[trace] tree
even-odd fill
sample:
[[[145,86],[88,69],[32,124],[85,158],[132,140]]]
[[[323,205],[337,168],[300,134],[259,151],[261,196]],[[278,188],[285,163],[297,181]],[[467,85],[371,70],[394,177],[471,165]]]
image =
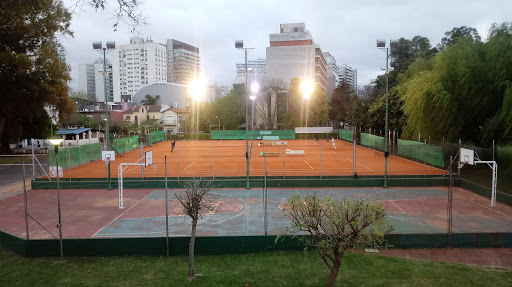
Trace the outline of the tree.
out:
[[[441,50],[446,48],[449,45],[456,43],[459,39],[464,38],[468,38],[472,40],[470,41],[476,42],[480,42],[481,38],[478,33],[476,29],[471,27],[462,26],[460,27],[455,27],[450,31],[445,32],[445,37],[442,38],[440,43],[438,44],[438,48]]]
[[[308,126],[326,126],[328,122],[329,118],[329,113],[327,105],[327,93],[322,89],[321,89],[319,85],[316,85],[315,89],[309,100],[309,113],[308,118],[309,116]]]
[[[0,141],[3,146],[8,148],[10,140],[15,140],[22,136],[36,137],[23,131],[30,126],[30,130],[47,131],[47,120],[40,120],[48,117],[45,106],[55,108],[58,112],[60,122],[68,119],[74,110],[74,102],[68,95],[67,83],[70,79],[69,70],[65,62],[58,57],[64,50],[58,42],[57,35],[73,35],[69,29],[71,16],[61,1],[47,0],[38,0],[34,1],[1,1],[0,6],[0,64],[0,93],[2,100],[0,107]],[[47,137],[47,133],[38,133],[37,137]]]
[[[343,199],[329,198],[321,199],[314,195],[302,196],[298,194],[288,198],[285,213],[291,221],[291,225],[287,231],[293,234],[302,233],[310,234],[299,238],[308,246],[313,247],[330,270],[328,285],[333,287],[342,262],[345,251],[352,249],[361,249],[368,246],[374,246],[382,240],[384,235],[394,230],[385,216],[385,208],[382,203],[370,202],[363,199],[353,200],[349,198]]]
[[[210,193],[212,186],[212,182],[202,178],[198,180],[194,179],[191,181],[185,182],[185,189],[176,191],[175,196],[182,206],[184,214],[192,219],[191,237],[189,247],[189,262],[188,279],[191,280],[195,277],[194,264],[194,252],[196,232],[197,225],[199,218],[201,218],[203,214],[214,210],[214,205],[212,202]]]
[[[233,86],[225,97],[218,98],[214,101],[209,103],[204,103],[201,107],[201,114],[200,121],[202,122],[201,126],[205,126],[209,123],[218,123],[218,117],[221,117],[221,124],[227,129],[238,130],[241,124],[245,122],[245,103],[244,99],[245,91],[245,84],[233,84]]]
[[[147,94],[143,100],[141,101],[141,105],[156,105],[157,102],[160,97],[160,95],[152,96],[148,94]]]
[[[256,115],[262,120],[261,124],[263,129],[275,129],[274,124],[277,124],[280,113],[286,111],[286,102],[279,99],[280,95],[284,94],[286,90],[286,85],[283,80],[277,79],[265,79],[263,82],[259,92],[254,102],[255,106],[254,110]],[[281,105],[277,104],[280,103]]]
[[[389,130],[401,132],[406,123],[406,117],[403,112],[402,107],[404,103],[399,96],[395,87],[389,91],[388,100],[388,122]],[[366,116],[368,127],[369,127],[375,130],[385,130],[385,95],[382,95],[367,108],[367,118]]]
[[[344,128],[347,121],[349,112],[351,108],[351,99],[355,92],[349,84],[345,81],[341,81],[341,83],[336,88],[333,93],[329,103],[329,117],[330,119],[339,123],[342,123]]]
[[[141,26],[148,24],[146,16],[142,13],[141,8],[142,4],[142,0],[118,0],[114,1],[117,5],[115,9],[113,18],[115,19],[115,23],[113,25],[114,31],[116,31],[120,21],[123,21],[128,23],[132,32],[134,32]],[[85,10],[87,6],[94,8],[96,11],[101,10],[106,10],[107,5],[110,0],[73,0],[74,4],[72,10]]]

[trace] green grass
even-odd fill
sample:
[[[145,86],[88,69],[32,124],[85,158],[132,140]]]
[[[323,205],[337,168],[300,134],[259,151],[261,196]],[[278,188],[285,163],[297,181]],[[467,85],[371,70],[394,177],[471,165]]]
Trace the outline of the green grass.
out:
[[[325,286],[328,278],[328,269],[315,253],[293,252],[237,255],[203,256],[196,258],[196,272],[204,274],[190,282],[186,278],[188,262],[186,257],[173,257],[169,258],[149,257],[83,258],[66,258],[62,264],[57,258],[20,258],[8,252],[0,251],[0,286],[217,286],[242,286],[249,283],[251,287],[258,286]],[[366,254],[347,253],[344,258],[336,286],[512,286],[512,270],[475,267],[470,266],[400,258],[384,257]]]
[[[24,162],[26,163],[24,164],[32,164],[32,161],[31,156],[21,156],[9,157],[1,156],[0,159],[0,164],[20,164]]]

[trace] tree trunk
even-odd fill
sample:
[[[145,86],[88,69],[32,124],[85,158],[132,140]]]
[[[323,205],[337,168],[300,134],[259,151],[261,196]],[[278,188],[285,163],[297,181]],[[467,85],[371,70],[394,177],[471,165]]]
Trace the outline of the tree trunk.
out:
[[[197,223],[198,219],[193,217],[192,222],[192,226],[191,237],[189,247],[189,262],[188,281],[192,280],[195,276],[194,267],[194,252],[195,240]]]
[[[6,144],[6,149],[9,150],[10,148],[8,140],[5,140],[2,136],[5,123],[6,119],[5,117],[0,117],[0,148],[1,146]]]
[[[342,257],[338,255],[335,256],[335,261],[331,270],[329,278],[328,287],[330,287],[334,286],[335,282],[336,279],[341,265],[341,261]]]

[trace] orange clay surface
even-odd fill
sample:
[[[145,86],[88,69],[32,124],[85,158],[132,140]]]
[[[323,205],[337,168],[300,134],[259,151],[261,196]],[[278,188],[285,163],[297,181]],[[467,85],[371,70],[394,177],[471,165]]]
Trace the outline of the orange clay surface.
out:
[[[324,141],[314,142],[310,140],[286,140],[287,146],[271,146],[269,141],[258,147],[259,141],[255,140],[248,145],[252,151],[250,159],[250,176],[263,176],[265,168],[265,157],[261,156],[261,152],[266,153],[267,176],[346,176],[353,175],[353,144],[340,140],[336,140],[336,150],[331,142]],[[246,142],[242,140],[217,140],[213,141],[177,141],[175,150],[171,154],[171,141],[157,143],[150,147],[144,147],[144,152],[153,150],[153,165],[144,169],[144,177],[165,177],[165,157],[167,157],[167,175],[171,177],[184,176],[182,177],[241,176],[246,176]],[[384,175],[384,153],[357,145],[355,169],[358,175]],[[409,160],[391,156],[388,160],[388,175],[438,175],[445,174],[444,170]],[[106,163],[99,160],[94,162],[64,171],[63,178],[104,178],[108,176],[108,171]],[[121,155],[116,155],[116,160],[111,162],[111,177],[118,177],[118,171],[121,163],[140,163],[141,151],[138,149]],[[128,166],[124,169],[123,177],[141,177],[141,166]],[[286,149],[304,151],[304,155],[292,155],[286,154]]]

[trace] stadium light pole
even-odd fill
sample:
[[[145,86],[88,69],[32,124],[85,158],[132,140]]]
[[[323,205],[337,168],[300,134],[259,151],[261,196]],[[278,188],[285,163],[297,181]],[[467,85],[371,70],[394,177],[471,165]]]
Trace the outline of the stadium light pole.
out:
[[[109,110],[108,103],[107,82],[107,74],[108,74],[106,66],[106,54],[107,50],[114,50],[115,48],[115,42],[113,41],[106,41],[106,44],[104,48],[101,41],[96,41],[94,42],[93,43],[93,49],[96,50],[103,50],[103,64],[104,86],[104,97],[105,101],[106,123],[106,139],[107,151],[111,150],[110,149],[109,140]]]
[[[390,46],[386,48],[386,40],[382,40],[378,39],[377,42],[377,48],[385,50],[386,56],[386,82],[385,105],[385,135],[384,133],[385,141],[385,153],[384,151],[385,159],[385,165],[384,184],[383,188],[388,188],[387,179],[387,160],[389,156],[388,139],[388,113],[389,107],[388,100],[389,94],[388,90],[389,74],[389,50],[398,47],[398,40],[390,40]]]
[[[245,108],[246,136],[246,189],[250,189],[249,178],[249,161],[250,153],[249,155],[248,134],[248,81],[247,79],[248,75],[247,56],[249,52],[250,51],[254,49],[255,48],[244,48],[243,42],[242,40],[239,40],[235,41],[235,48],[240,50],[244,52],[245,58],[245,96],[244,94],[245,102]]]
[[[306,129],[308,126],[308,120],[309,104],[309,100],[312,93],[314,89],[314,84],[312,81],[308,80],[303,80],[305,81],[301,81],[300,88],[303,94],[303,98],[306,102]],[[308,137],[308,133],[306,133],[306,137]]]
[[[49,140],[52,145],[54,145],[54,149],[56,162],[57,176],[57,191],[58,213],[58,223],[57,227],[59,228],[59,235],[60,257],[61,262],[63,259],[63,249],[62,230],[61,217],[60,196],[60,177],[59,173],[58,156],[58,152],[59,146],[63,140],[62,138],[51,138]]]
[[[251,122],[251,129],[254,130],[254,116],[255,104],[256,96],[259,90],[259,85],[257,82],[253,82],[251,85],[251,93],[252,91],[250,98],[252,101],[251,105],[252,103]]]
[[[196,130],[199,135],[199,102],[200,100],[203,96],[205,92],[205,83],[200,79],[195,79],[191,81],[190,86],[190,92],[192,96],[195,105],[193,107],[195,106],[196,114],[197,112],[196,123]],[[194,110],[193,113],[194,115]]]

